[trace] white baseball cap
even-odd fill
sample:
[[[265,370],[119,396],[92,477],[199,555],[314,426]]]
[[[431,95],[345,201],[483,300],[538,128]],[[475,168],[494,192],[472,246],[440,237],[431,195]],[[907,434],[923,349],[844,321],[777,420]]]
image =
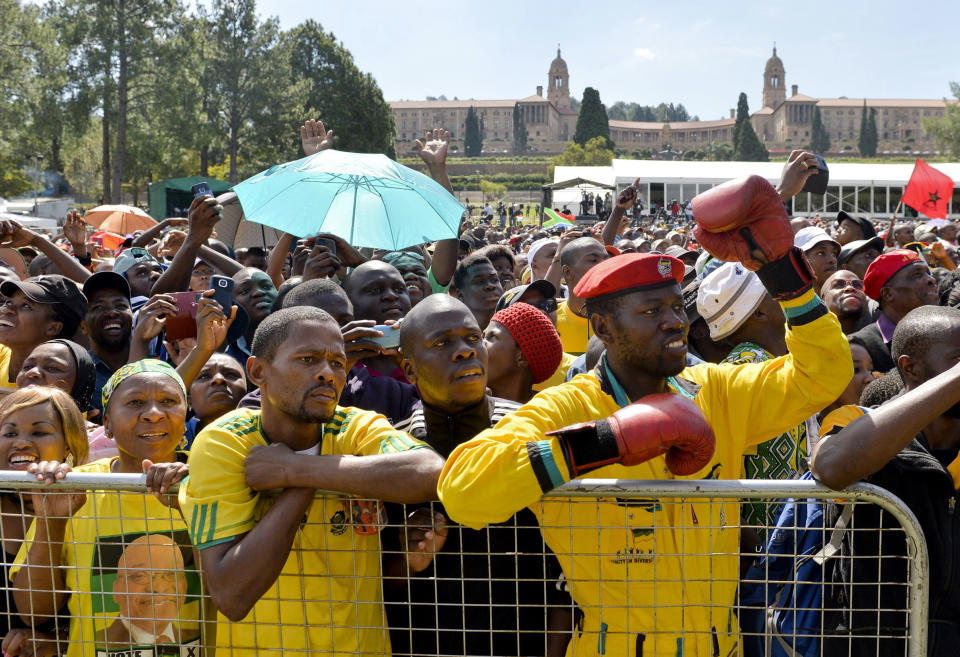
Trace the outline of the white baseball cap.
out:
[[[703,278],[698,291],[697,300],[697,310],[709,327],[711,339],[716,340],[727,337],[741,326],[759,306],[767,292],[757,275],[738,262],[726,262]]]
[[[829,242],[835,245],[839,249],[841,245],[829,235],[826,231],[819,227],[815,226],[809,226],[802,229],[795,234],[795,246],[806,252],[818,244],[824,242]]]

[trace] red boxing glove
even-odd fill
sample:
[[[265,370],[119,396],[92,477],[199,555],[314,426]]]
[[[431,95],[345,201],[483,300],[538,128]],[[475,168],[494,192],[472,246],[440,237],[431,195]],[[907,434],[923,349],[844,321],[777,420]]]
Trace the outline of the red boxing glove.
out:
[[[814,275],[802,252],[794,247],[794,237],[784,205],[772,185],[760,176],[753,175],[729,181],[696,196],[691,203],[696,225],[694,232],[697,242],[714,257],[726,262],[739,261],[747,268],[756,272],[772,296],[779,300],[787,300],[802,294],[811,287]]]
[[[693,474],[707,465],[714,454],[715,437],[702,412],[693,402],[678,394],[660,393],[647,396],[617,411],[607,419],[573,425],[547,434],[557,435],[572,477],[576,478],[587,472],[614,463],[630,466],[642,463],[665,453],[667,466],[673,474],[684,476]]]

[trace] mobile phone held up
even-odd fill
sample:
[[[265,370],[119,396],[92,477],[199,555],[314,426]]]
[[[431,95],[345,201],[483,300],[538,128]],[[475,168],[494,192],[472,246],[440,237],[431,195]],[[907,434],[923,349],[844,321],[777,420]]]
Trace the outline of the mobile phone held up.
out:
[[[172,340],[177,340],[196,337],[197,292],[188,291],[172,293],[177,307],[177,314],[173,316],[167,316],[164,322],[164,327],[167,339]]]
[[[829,180],[829,169],[824,159],[821,155],[815,154],[817,173],[807,179],[802,190],[808,192],[816,194],[824,194],[827,188]]]
[[[221,308],[225,315],[230,316],[234,297],[234,282],[232,278],[219,275],[215,275],[210,277],[210,289],[214,290],[213,298],[220,304]]]
[[[394,325],[376,325],[370,328],[383,332],[383,336],[379,337],[372,337],[368,339],[386,349],[393,349],[399,347],[399,342],[400,330]]]
[[[191,187],[191,192],[194,198],[206,196],[213,196],[212,190],[210,186],[207,182],[202,182],[196,184]]]

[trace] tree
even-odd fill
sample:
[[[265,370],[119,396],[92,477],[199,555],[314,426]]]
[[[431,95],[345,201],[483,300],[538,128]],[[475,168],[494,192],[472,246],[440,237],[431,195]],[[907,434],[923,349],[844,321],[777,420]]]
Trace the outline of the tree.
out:
[[[757,136],[750,122],[749,110],[746,93],[740,92],[733,137],[734,147],[734,159],[738,161],[769,161],[769,153]]]
[[[302,113],[302,97],[290,84],[289,49],[280,43],[279,23],[275,17],[261,22],[257,15],[255,0],[213,0],[209,15],[205,15],[211,26],[211,38],[219,46],[209,62],[217,72],[215,85],[218,122],[226,138],[230,182],[237,182],[241,142],[244,146],[245,159],[256,169],[273,163],[295,152],[295,116]]]
[[[935,117],[924,119],[924,129],[935,138],[939,147],[956,157],[960,157],[960,85],[956,82],[950,82],[951,92],[958,102],[946,102],[945,113],[943,117]]]
[[[515,104],[513,111],[513,148],[515,154],[521,155],[526,154],[528,134],[523,121],[523,116],[519,104]]]
[[[598,136],[590,140],[583,146],[575,142],[567,143],[564,152],[554,157],[548,174],[552,180],[555,166],[609,166],[614,156],[613,150],[607,147],[604,138]]]
[[[487,197],[491,197],[495,200],[500,200],[506,197],[507,189],[507,184],[497,183],[483,179],[479,184],[480,188],[484,195],[484,200],[487,200]]]
[[[819,107],[815,107],[814,115],[812,120],[811,131],[811,148],[814,152],[822,154],[827,152],[830,147],[830,138],[829,133],[825,128],[822,122],[821,113]]]
[[[612,151],[614,144],[610,137],[608,116],[605,107],[601,102],[598,91],[588,86],[584,92],[572,141],[584,147],[588,141],[597,137],[602,137],[606,148]]]
[[[290,84],[307,79],[309,86],[305,101],[307,111],[335,130],[337,148],[346,151],[369,153],[383,153],[395,158],[394,148],[395,126],[392,112],[376,82],[370,74],[362,72],[356,65],[350,52],[317,22],[309,19],[286,34],[284,38],[290,49]],[[447,100],[442,94],[439,100]]]
[[[481,123],[472,105],[468,110],[465,121],[465,128],[464,143],[465,153],[467,157],[476,157],[481,155],[482,151],[482,132]]]
[[[868,111],[866,104],[866,100],[864,100],[861,116],[860,125],[860,132],[858,140],[858,149],[861,155],[865,157],[872,157],[876,155],[878,142],[875,119],[875,110]]]

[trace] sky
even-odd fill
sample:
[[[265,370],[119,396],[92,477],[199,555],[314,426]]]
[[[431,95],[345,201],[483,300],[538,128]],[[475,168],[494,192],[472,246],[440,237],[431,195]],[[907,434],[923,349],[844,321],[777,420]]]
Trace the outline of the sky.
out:
[[[837,1],[693,2],[682,0],[647,2],[485,0],[436,3],[396,0],[260,0],[261,15],[277,17],[286,30],[309,18],[318,21],[350,50],[359,68],[374,75],[388,101],[436,96],[483,99],[518,99],[535,93],[536,85],[546,85],[549,66],[559,45],[569,70],[571,94],[579,98],[587,85],[598,89],[605,105],[620,100],[642,104],[679,103],[705,121],[727,116],[741,91],[746,91],[752,112],[760,107],[764,67],[775,41],[785,68],[787,89],[797,83],[800,92],[813,97],[942,98],[950,95],[949,81],[960,81],[960,52],[956,30],[960,17],[960,1]]]

